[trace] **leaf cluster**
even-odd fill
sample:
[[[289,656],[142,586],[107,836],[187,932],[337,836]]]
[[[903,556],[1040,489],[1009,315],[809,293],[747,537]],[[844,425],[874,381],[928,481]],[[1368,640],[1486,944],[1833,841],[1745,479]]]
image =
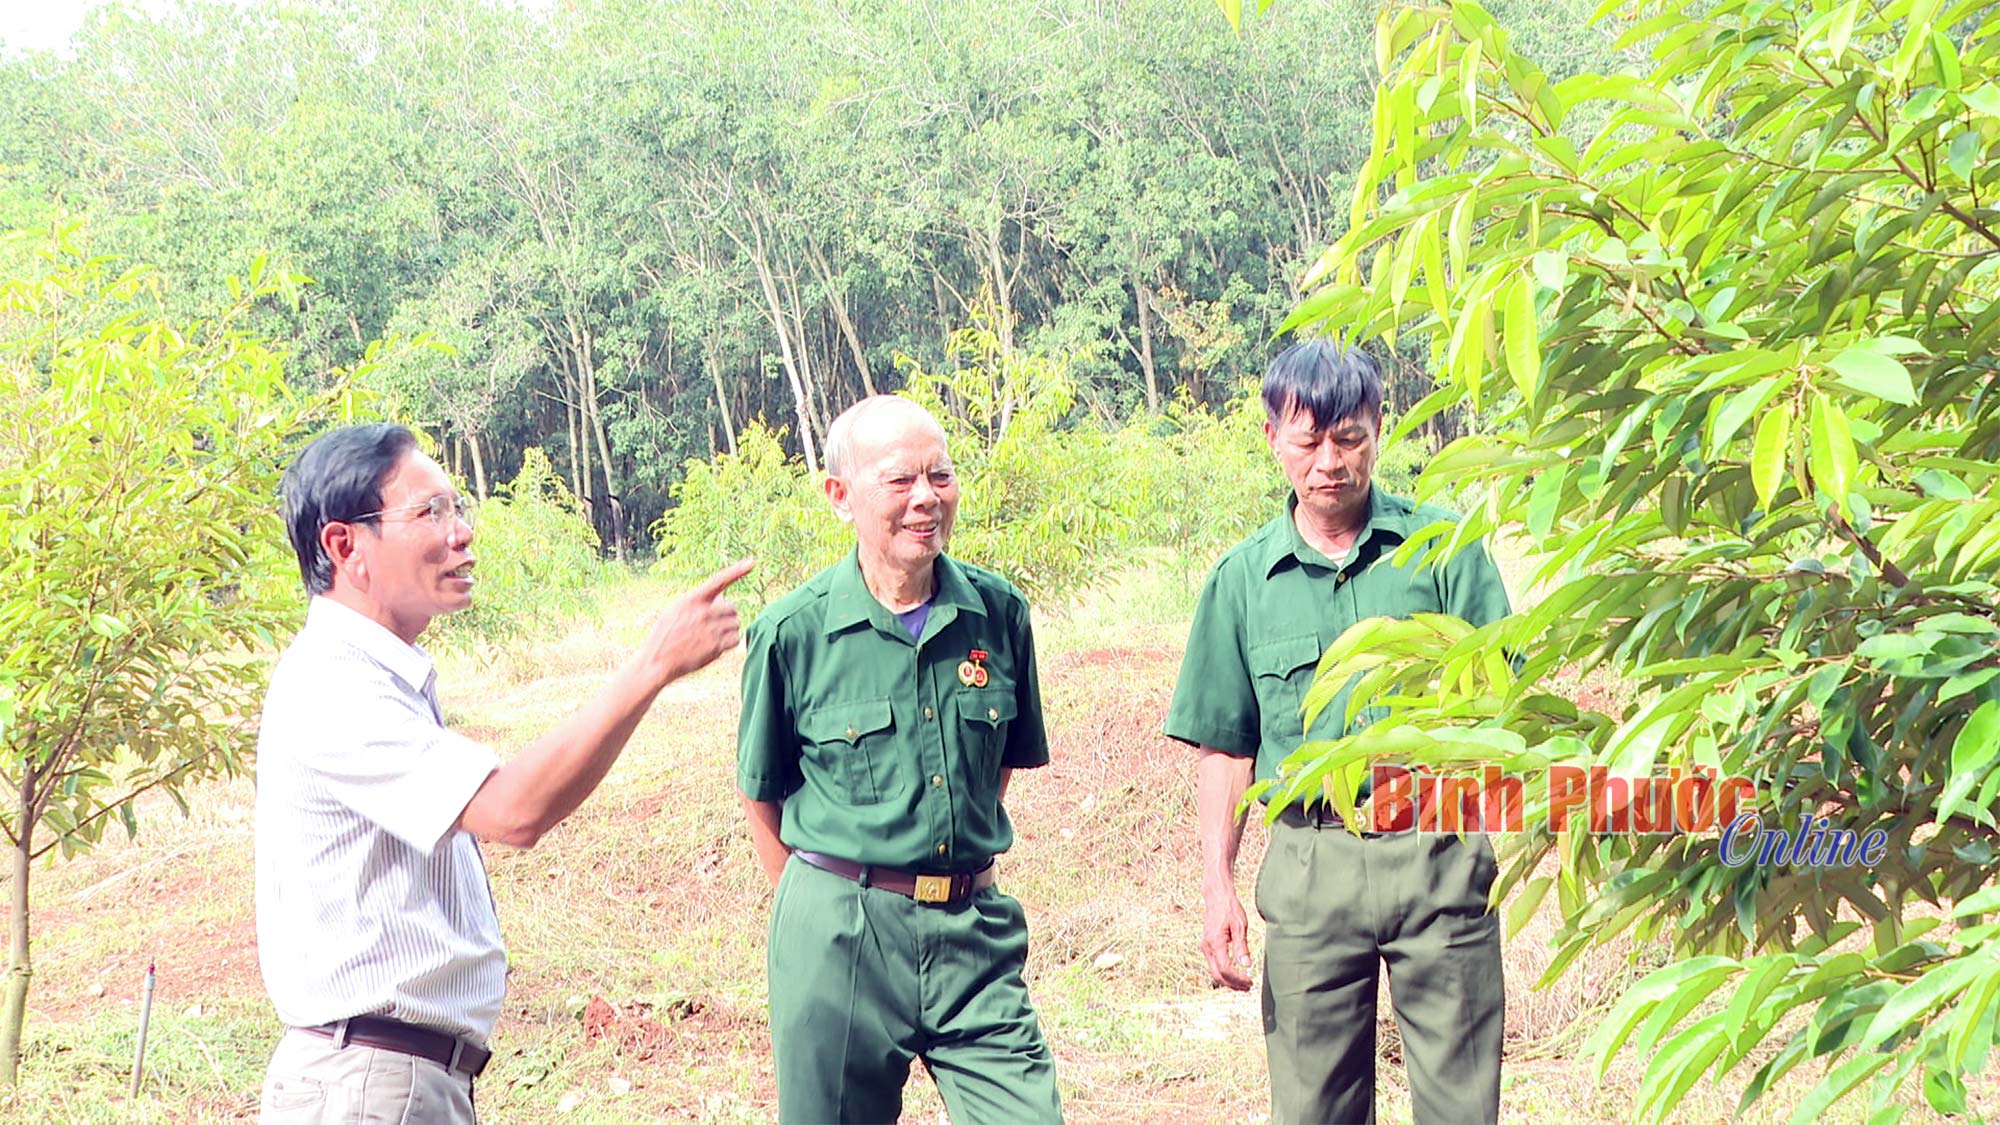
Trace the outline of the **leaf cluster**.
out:
[[[1069,357],[1073,397],[1107,429],[1165,413],[1180,390],[1214,410],[1260,365],[1309,255],[1342,229],[1345,194],[1364,156],[1372,78],[1365,64],[1369,4],[1258,4],[1238,35],[1205,3],[1171,0],[1011,4],[656,0],[340,0],[336,2],[159,0],[89,19],[67,53],[0,57],[0,227],[29,224],[55,206],[90,212],[100,247],[159,268],[173,314],[190,318],[227,299],[221,280],[257,249],[318,282],[301,301],[260,304],[252,327],[287,343],[302,387],[389,335],[433,338],[450,349],[399,355],[371,377],[396,414],[437,436],[441,461],[481,491],[515,474],[529,447],[546,451],[614,553],[665,510],[682,465],[731,449],[748,421],[783,430],[786,451],[807,455],[847,403],[901,386],[897,354],[949,371],[951,338],[987,293],[1017,320],[995,327],[1015,349]],[[1604,59],[1603,37],[1573,35],[1585,0],[1522,7],[1538,40],[1579,59]],[[1391,405],[1401,409],[1430,389],[1424,370],[1392,371]],[[1458,423],[1448,414],[1432,422],[1439,441]]]
[[[188,323],[165,315],[156,274],[83,254],[68,227],[7,236],[0,287],[0,638],[0,774],[15,795],[0,812],[0,832],[29,855],[87,848],[115,821],[135,833],[134,800],[156,788],[178,800],[190,781],[243,770],[253,728],[242,719],[255,708],[273,635],[296,610],[296,579],[277,514],[276,480],[288,452],[309,426],[357,409],[343,379],[325,393],[302,398],[284,382],[281,351],[241,327],[254,303],[292,299],[300,279],[268,271],[262,259],[229,285],[235,299],[213,318]]]
[[[2000,374],[1991,358],[2000,339],[2000,18],[1977,0],[1732,0],[1641,4],[1619,46],[1645,52],[1646,72],[1550,78],[1476,2],[1394,8],[1378,21],[1377,57],[1385,75],[1349,231],[1326,252],[1292,321],[1370,337],[1425,336],[1440,385],[1400,425],[1452,407],[1495,418],[1493,429],[1448,444],[1424,471],[1419,493],[1471,487],[1479,498],[1464,520],[1405,547],[1439,556],[1493,533],[1523,534],[1540,563],[1535,606],[1479,630],[1364,622],[1325,654],[1323,699],[1352,682],[1351,707],[1386,707],[1367,739],[1307,745],[1295,759],[1294,792],[1351,777],[1372,749],[1452,768],[1596,763],[1626,776],[1703,766],[1754,780],[1762,825],[1885,832],[1890,850],[1875,868],[1725,865],[1709,837],[1529,833],[1515,851],[1497,894],[1526,880],[1529,911],[1554,884],[1566,924],[1555,976],[1586,946],[1630,929],[1698,955],[1643,982],[1599,1046],[1608,1054],[1629,1040],[1651,1055],[1639,1105],[1655,1121],[1703,1074],[1726,1075],[1774,1036],[1783,1046],[1747,1085],[1746,1104],[1801,1060],[1833,1064],[1795,1121],[1870,1081],[1872,1110],[1893,1119],[1892,1093],[1914,1079],[1940,1111],[1963,1109],[1962,1076],[1984,1066],[1999,1011],[1990,911],[2000,786],[2000,493]],[[1598,710],[1577,701],[1574,683],[1595,672],[1629,685],[1632,705]],[[1966,921],[1947,940],[1923,941],[1912,903],[1951,904]],[[1740,989],[1722,1012],[1701,1005],[1731,978]],[[1548,853],[1562,861],[1554,880],[1532,876]],[[1547,798],[1529,806],[1530,825],[1547,824]]]
[[[930,371],[904,356],[905,392],[941,420],[960,480],[961,503],[951,548],[953,555],[1000,571],[1039,604],[1062,604],[1125,565],[1133,548],[1164,548],[1190,585],[1221,551],[1271,515],[1285,489],[1261,434],[1263,410],[1252,385],[1241,386],[1225,411],[1210,410],[1182,392],[1162,414],[1110,429],[1099,424],[1077,404],[1072,357],[1009,348],[994,324],[1004,312],[988,304],[984,314],[952,336],[949,371]],[[762,606],[852,549],[852,535],[831,513],[820,476],[786,453],[775,434],[754,423],[739,436],[738,452],[689,463],[674,492],[675,505],[653,528],[664,574],[689,582],[736,558],[755,554],[760,567],[739,586],[749,607]]]

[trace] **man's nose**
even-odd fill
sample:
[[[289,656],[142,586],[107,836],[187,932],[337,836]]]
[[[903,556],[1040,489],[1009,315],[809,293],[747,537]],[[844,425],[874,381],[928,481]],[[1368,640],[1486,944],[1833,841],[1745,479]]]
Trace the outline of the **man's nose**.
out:
[[[920,477],[912,484],[911,495],[911,502],[913,506],[922,506],[936,502],[938,498],[938,492],[936,488],[927,477]]]
[[[1313,467],[1330,475],[1341,467],[1341,459],[1339,447],[1330,437],[1322,440],[1315,448],[1313,458]]]

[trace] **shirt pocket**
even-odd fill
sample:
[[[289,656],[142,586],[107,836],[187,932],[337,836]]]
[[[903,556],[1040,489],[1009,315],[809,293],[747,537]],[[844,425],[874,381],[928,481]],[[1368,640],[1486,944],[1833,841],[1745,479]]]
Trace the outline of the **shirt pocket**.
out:
[[[1322,651],[1317,634],[1302,634],[1275,638],[1252,644],[1247,655],[1254,681],[1264,737],[1267,741],[1276,740],[1290,748],[1303,740],[1303,721],[1300,710],[1304,695]]]
[[[808,759],[816,763],[830,787],[851,804],[875,804],[894,795],[902,771],[898,769],[891,703],[886,699],[821,705],[804,712],[799,731],[806,742]]]
[[[979,774],[974,780],[984,786],[990,778],[997,781],[998,764],[1002,759],[1011,722],[1018,716],[1018,705],[1013,684],[995,679],[985,688],[962,693],[956,698],[965,760]]]

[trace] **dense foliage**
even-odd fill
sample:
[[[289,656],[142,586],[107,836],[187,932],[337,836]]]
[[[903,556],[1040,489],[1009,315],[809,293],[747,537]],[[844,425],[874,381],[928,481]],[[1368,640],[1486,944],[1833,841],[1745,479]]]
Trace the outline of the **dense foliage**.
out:
[[[254,302],[291,299],[297,281],[255,264],[219,316],[187,324],[165,314],[157,276],[85,256],[58,231],[42,241],[12,236],[0,248],[0,463],[0,775],[12,798],[0,806],[0,824],[12,856],[11,962],[0,1029],[0,1075],[12,1080],[30,976],[28,914],[30,860],[55,850],[65,855],[90,846],[114,822],[135,833],[135,799],[155,789],[175,797],[198,779],[241,771],[255,726],[241,721],[255,709],[264,667],[259,651],[297,610],[299,585],[276,511],[276,480],[290,446],[310,423],[352,412],[344,375],[323,395],[297,398],[283,380],[280,352],[242,327]]]
[[[300,303],[260,303],[257,330],[290,343],[303,386],[387,334],[429,334],[452,350],[406,353],[376,376],[392,413],[438,434],[446,462],[478,490],[515,475],[528,448],[544,448],[613,551],[633,541],[663,513],[685,463],[740,450],[754,420],[814,470],[826,422],[857,396],[902,385],[896,355],[944,368],[953,333],[992,300],[1003,350],[1066,356],[1075,409],[1111,427],[1186,399],[1218,408],[1261,363],[1309,256],[1343,229],[1350,180],[1366,155],[1368,2],[1282,4],[1235,35],[1210,7],[1182,0],[1033,4],[607,0],[517,6],[490,0],[340,0],[323,4],[187,2],[95,7],[69,55],[0,56],[0,228],[35,224],[53,207],[89,213],[100,251],[159,265],[183,314],[220,300],[220,282],[257,248],[320,282]],[[1606,36],[1575,36],[1580,3],[1511,3],[1549,57],[1602,60]],[[1391,398],[1404,407],[1430,389],[1421,365],[1401,370]],[[1431,421],[1433,440],[1456,433],[1449,414]]]
[[[1625,776],[1707,767],[1752,779],[1763,827],[1884,833],[1887,853],[1875,864],[1724,863],[1715,834],[1530,833],[1507,867],[1501,889],[1527,881],[1515,910],[1531,912],[1553,883],[1567,924],[1556,975],[1586,946],[1632,928],[1681,955],[1626,995],[1595,1041],[1605,1060],[1628,1042],[1649,1058],[1638,1108],[1657,1121],[1705,1074],[1744,1081],[1746,1105],[1808,1060],[1827,1069],[1792,1117],[1802,1123],[1866,1084],[1871,1121],[1899,1117],[1898,1093],[1917,1086],[1939,1112],[1965,1112],[1964,1076],[1986,1068],[2000,1015],[1996,797],[2000,797],[2000,366],[2000,15],[1979,0],[1670,0],[1643,4],[1624,40],[1650,53],[1647,74],[1552,77],[1476,2],[1396,8],[1377,24],[1383,83],[1350,229],[1329,251],[1295,320],[1374,337],[1426,333],[1441,388],[1403,424],[1452,405],[1493,414],[1494,426],[1446,446],[1423,474],[1425,489],[1472,484],[1484,495],[1460,529],[1427,545],[1442,551],[1496,530],[1521,527],[1544,558],[1535,608],[1477,631],[1444,620],[1363,624],[1328,652],[1309,710],[1359,676],[1353,701],[1395,708],[1357,740],[1307,746],[1296,759],[1301,792],[1329,780],[1343,801],[1371,750],[1451,766],[1493,761],[1531,773],[1552,763],[1599,764]],[[1563,696],[1588,673],[1611,673],[1636,691],[1631,706],[1602,713]],[[1547,828],[1548,793],[1529,785],[1528,823]],[[1560,875],[1535,874],[1553,851]]]
[[[956,332],[947,354],[953,370],[927,371],[905,357],[906,392],[942,420],[960,478],[962,500],[950,552],[1003,573],[1043,608],[1055,609],[1130,561],[1132,548],[1165,548],[1174,566],[1192,581],[1219,552],[1276,512],[1284,485],[1261,435],[1262,405],[1246,385],[1218,412],[1180,398],[1160,417],[1113,428],[1094,422],[1058,425],[1073,409],[1075,391],[1068,358],[1005,350],[990,318]],[[738,452],[688,464],[674,491],[676,504],[655,527],[663,572],[689,582],[731,559],[754,554],[759,568],[737,588],[753,609],[786,591],[852,548],[852,536],[830,511],[821,474],[783,451],[775,435],[754,424],[740,436]],[[1400,458],[1413,463],[1424,456],[1420,442],[1411,440]]]

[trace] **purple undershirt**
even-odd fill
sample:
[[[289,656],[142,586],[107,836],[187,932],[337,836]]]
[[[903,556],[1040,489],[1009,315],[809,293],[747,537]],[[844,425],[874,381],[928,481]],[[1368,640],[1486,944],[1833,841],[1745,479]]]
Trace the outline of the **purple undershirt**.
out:
[[[919,640],[929,613],[930,601],[926,602],[907,612],[893,614],[899,624],[908,631],[913,640]]]

